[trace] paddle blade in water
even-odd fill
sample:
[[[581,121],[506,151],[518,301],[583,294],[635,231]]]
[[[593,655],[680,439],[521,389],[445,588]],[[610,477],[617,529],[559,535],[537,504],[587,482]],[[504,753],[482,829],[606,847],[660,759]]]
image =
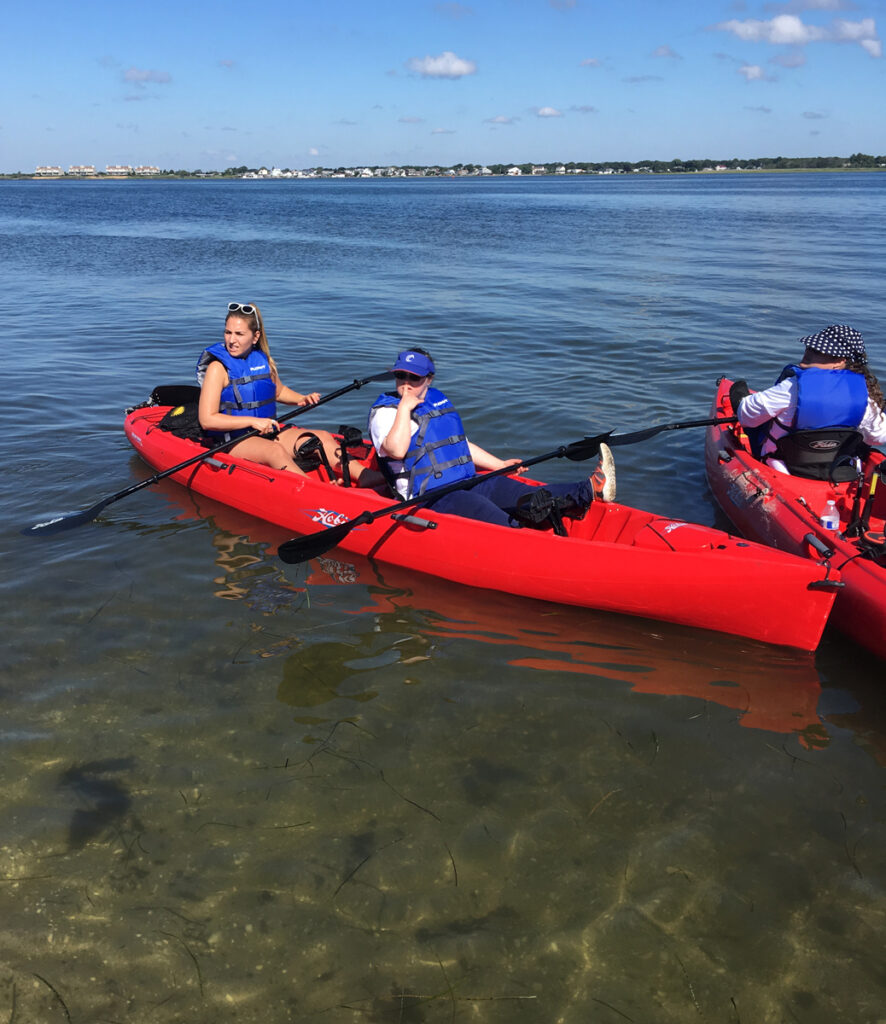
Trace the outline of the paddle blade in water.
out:
[[[298,564],[322,555],[339,543],[350,530],[353,523],[349,522],[329,529],[302,537],[294,538],[281,544],[278,550],[278,554],[281,560],[289,564]]]
[[[104,500],[87,509],[77,512],[67,513],[35,524],[22,530],[21,534],[28,535],[37,534],[47,536],[75,528],[91,521],[109,504],[111,500]]]

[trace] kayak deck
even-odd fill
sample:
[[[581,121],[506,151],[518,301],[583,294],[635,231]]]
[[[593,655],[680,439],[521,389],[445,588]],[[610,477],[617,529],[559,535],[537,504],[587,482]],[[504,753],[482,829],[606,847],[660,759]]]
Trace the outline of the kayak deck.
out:
[[[341,548],[461,584],[554,602],[663,620],[808,650],[816,647],[833,602],[836,577],[822,566],[718,531],[616,503],[593,503],[584,519],[567,521],[567,537],[536,529],[514,530],[418,508],[399,516],[384,516],[348,531]],[[173,480],[202,494],[301,535],[318,532],[369,511],[384,510],[394,499],[371,490],[336,486],[321,478],[321,471],[301,475],[278,471],[226,454],[212,456],[171,476]],[[157,428],[166,407],[138,408],[127,416],[124,430],[141,457],[156,470],[165,471],[201,451],[198,445]],[[787,598],[772,615],[761,615],[760,597],[776,584]]]

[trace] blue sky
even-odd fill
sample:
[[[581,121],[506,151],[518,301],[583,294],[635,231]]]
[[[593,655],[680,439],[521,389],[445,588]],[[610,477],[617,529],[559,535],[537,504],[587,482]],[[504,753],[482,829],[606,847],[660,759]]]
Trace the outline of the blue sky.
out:
[[[779,3],[706,0],[313,0],[269,0],[253,5],[203,0],[154,0],[148,3],[46,0],[7,5],[4,17],[4,57],[0,78],[0,172],[32,171],[37,164],[153,164],[164,168],[217,169],[238,165],[287,167],[715,158],[886,153],[886,82],[880,32],[886,33],[886,0],[787,0]]]

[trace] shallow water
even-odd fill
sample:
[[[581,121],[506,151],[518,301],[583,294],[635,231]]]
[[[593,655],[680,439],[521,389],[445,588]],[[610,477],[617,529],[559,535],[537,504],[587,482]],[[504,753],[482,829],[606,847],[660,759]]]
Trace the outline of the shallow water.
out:
[[[475,439],[497,453],[531,455],[588,433],[705,416],[719,372],[764,384],[794,355],[795,338],[835,321],[862,329],[875,367],[886,373],[881,294],[884,176],[854,174],[597,180],[220,183],[0,183],[0,253],[6,285],[5,321],[15,338],[11,401],[3,404],[2,593],[6,624],[0,684],[4,726],[0,739],[0,1019],[15,1021],[571,1021],[882,1022],[884,998],[883,665],[829,632],[815,657],[676,627],[479,593],[335,552],[302,568],[276,559],[279,532],[165,482],[111,505],[97,522],[47,540],[21,537],[19,528],[55,512],[83,507],[148,475],[121,433],[122,409],[147,397],[154,384],[189,380],[199,347],[217,338],[227,300],[261,304],[284,380],[326,392],[386,366],[398,345],[427,341]],[[684,431],[616,452],[623,501],[708,523],[720,522],[702,480],[700,433]],[[362,424],[370,395],[343,397],[318,425]]]

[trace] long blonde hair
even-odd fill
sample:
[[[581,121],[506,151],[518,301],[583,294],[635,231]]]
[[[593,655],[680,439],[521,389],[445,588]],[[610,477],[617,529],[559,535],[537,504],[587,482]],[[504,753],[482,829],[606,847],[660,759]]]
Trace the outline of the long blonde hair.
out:
[[[267,358],[275,381],[279,380],[279,376],[275,362],[270,353],[268,340],[261,313],[258,306],[254,303],[245,303],[244,305],[252,307],[253,313],[246,313],[242,307],[234,310],[229,310],[225,320],[225,324],[233,317],[238,317],[245,320],[250,330],[259,335],[257,345]]]

